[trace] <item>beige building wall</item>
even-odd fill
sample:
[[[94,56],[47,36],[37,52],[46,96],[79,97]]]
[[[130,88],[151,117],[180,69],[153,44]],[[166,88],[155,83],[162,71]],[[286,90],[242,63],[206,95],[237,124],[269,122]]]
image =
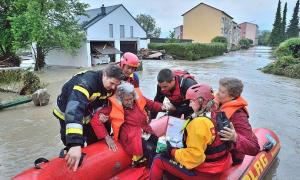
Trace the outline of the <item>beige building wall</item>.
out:
[[[208,43],[212,41],[210,40],[216,36],[222,35],[221,34],[221,18],[224,14],[222,12],[210,7],[206,5],[200,5],[191,10],[187,13],[183,15],[183,38],[186,39],[191,39],[195,40],[192,42]]]

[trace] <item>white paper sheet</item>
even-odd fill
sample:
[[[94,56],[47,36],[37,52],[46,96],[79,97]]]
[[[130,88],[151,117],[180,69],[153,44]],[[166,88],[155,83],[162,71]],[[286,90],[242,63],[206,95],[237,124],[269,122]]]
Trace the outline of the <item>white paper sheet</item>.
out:
[[[167,140],[171,143],[172,147],[181,148],[183,147],[182,139],[184,130],[183,132],[184,125],[186,121],[179,118],[174,117],[170,116],[169,119],[170,117],[168,124],[166,135]]]

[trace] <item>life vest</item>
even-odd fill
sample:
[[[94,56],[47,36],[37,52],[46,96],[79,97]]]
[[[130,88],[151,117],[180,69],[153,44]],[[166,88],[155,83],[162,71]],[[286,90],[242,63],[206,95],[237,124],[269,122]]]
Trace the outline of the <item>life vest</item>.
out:
[[[215,162],[222,159],[228,155],[229,151],[228,147],[225,142],[221,141],[220,136],[220,134],[219,136],[216,129],[216,125],[214,121],[213,122],[215,127],[214,130],[216,133],[215,139],[214,140],[212,144],[207,146],[205,153],[206,157],[205,162]]]
[[[245,99],[240,96],[239,97],[231,101],[224,103],[220,108],[221,111],[225,112],[227,118],[230,120],[230,119],[235,112],[241,109],[242,110],[246,112],[248,117],[249,117],[249,115],[248,111],[246,107],[248,104]]]
[[[190,78],[195,80],[195,77],[188,72],[184,70],[172,70],[173,74],[176,76],[182,77],[185,78]]]
[[[224,158],[228,155],[229,151],[229,150],[226,145],[223,141],[221,141],[220,137],[217,132],[216,128],[216,124],[215,120],[212,119],[205,116],[202,116],[209,119],[213,122],[214,126],[214,128],[212,131],[214,138],[213,142],[209,145],[207,147],[205,151],[205,153],[206,157],[205,162],[215,162],[220,160]],[[183,142],[184,146],[186,147],[187,132],[186,128],[184,129]],[[184,126],[187,127],[188,123],[189,123],[193,120],[191,120]],[[200,164],[199,169],[201,166]],[[197,170],[197,167],[196,168]]]
[[[124,122],[124,109],[121,102],[117,99],[115,95],[111,97],[110,96],[109,100],[111,104],[112,108],[112,109],[109,116],[110,118],[115,140],[118,141],[119,134],[120,128]],[[147,112],[145,111],[146,101],[139,88],[135,88],[135,92],[137,93],[137,98],[135,101],[137,104],[140,110],[147,116]]]
[[[194,76],[193,76],[188,72],[184,70],[172,70],[173,74],[180,77],[186,78],[190,78],[194,80],[195,79]]]
[[[190,75],[187,71],[181,70],[174,70],[172,71],[175,76],[175,89],[171,92],[162,92],[170,101],[171,103],[175,103],[174,104],[183,102],[185,99],[185,95],[183,95],[181,90],[183,83],[186,78],[190,78],[194,80],[194,76]]]

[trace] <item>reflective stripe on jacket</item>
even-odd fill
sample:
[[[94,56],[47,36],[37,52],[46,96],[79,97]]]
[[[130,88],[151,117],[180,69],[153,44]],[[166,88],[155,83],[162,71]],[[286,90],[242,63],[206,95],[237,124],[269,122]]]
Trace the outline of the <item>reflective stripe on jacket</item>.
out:
[[[112,92],[106,90],[102,81],[103,71],[85,71],[75,75],[68,81],[63,85],[61,93],[57,99],[57,104],[58,108],[53,110],[54,115],[60,119],[65,121],[66,127],[66,145],[82,145],[84,144],[82,124],[89,122],[84,119],[90,116],[100,107],[107,104],[107,100],[112,94]]]
[[[53,109],[53,114],[60,120],[65,121],[65,113],[61,112],[61,111],[56,105]],[[91,115],[87,116],[86,115],[82,121],[83,124],[87,124],[89,123],[91,119]]]

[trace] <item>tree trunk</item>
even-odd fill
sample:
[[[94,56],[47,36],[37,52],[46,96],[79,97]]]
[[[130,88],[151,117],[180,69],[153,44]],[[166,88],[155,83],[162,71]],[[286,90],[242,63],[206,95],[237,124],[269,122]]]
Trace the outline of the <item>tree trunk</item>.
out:
[[[36,59],[34,71],[38,71],[44,67],[45,63],[45,53],[44,55],[42,47],[38,44],[36,46]]]
[[[1,52],[0,51],[0,55],[5,55],[6,52],[3,46],[1,44],[0,48]]]

